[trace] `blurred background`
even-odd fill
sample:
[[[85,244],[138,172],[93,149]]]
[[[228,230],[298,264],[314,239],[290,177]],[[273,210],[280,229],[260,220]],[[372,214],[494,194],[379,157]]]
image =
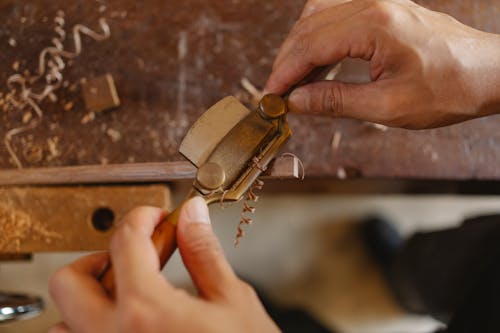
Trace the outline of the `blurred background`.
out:
[[[279,183],[271,183],[267,194],[265,189],[258,203],[253,225],[245,228],[246,234],[236,249],[233,244],[241,210],[239,203],[224,209],[216,205],[212,206],[211,211],[214,227],[230,262],[240,277],[250,282],[279,306],[303,309],[330,329],[346,333],[433,332],[440,324],[429,317],[409,314],[398,306],[378,266],[370,255],[360,235],[360,223],[365,217],[376,215],[384,217],[391,221],[402,234],[409,235],[418,231],[442,229],[458,225],[465,217],[497,212],[500,202],[500,196],[436,194],[348,194],[345,185],[338,185],[342,193],[275,193],[279,188]],[[43,296],[46,302],[46,309],[41,316],[30,320],[0,325],[0,332],[42,332],[59,320],[57,312],[47,294],[47,282],[53,271],[83,255],[83,253],[65,254],[35,254],[31,262],[0,263],[0,283],[2,290],[27,292]],[[180,258],[177,253],[164,269],[165,274],[175,285],[192,290],[191,280],[182,265]],[[351,185],[353,190],[369,192],[367,189],[384,191],[384,187]]]

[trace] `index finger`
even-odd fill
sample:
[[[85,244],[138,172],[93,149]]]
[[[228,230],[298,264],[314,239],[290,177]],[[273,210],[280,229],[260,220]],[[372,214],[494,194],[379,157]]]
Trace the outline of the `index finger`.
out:
[[[165,215],[165,211],[159,208],[151,207],[138,207],[129,212],[123,219],[111,241],[111,259],[115,276],[117,292],[118,295],[128,291],[137,291],[143,288],[151,288],[151,284],[160,282],[167,283],[160,271],[158,254],[152,241],[151,236],[158,223],[160,223]]]
[[[111,314],[112,308],[112,302],[96,278],[100,275],[107,262],[109,257],[107,253],[100,253],[83,257],[56,272],[51,278],[49,285],[49,291],[61,314],[66,323],[71,327],[75,329],[80,329],[92,322],[99,327],[104,327]]]
[[[283,93],[303,78],[314,68],[326,65],[336,64],[348,56],[354,58],[359,57],[366,59],[365,53],[372,49],[368,42],[370,28],[358,23],[365,22],[367,18],[362,16],[367,3],[360,1],[349,1],[325,10],[310,17],[301,20],[304,24],[294,29],[287,38],[280,49],[273,66],[273,70],[268,79],[264,91],[279,94]]]

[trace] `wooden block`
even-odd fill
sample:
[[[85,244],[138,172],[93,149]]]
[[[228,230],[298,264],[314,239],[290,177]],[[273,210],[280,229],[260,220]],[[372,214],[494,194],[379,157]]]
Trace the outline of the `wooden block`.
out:
[[[60,187],[6,188],[0,189],[0,253],[23,253],[38,252],[106,250],[115,225],[128,211],[137,206],[146,205],[155,206],[170,210],[172,206],[170,191],[166,186],[156,185],[152,186],[132,186]]]
[[[113,78],[110,74],[107,74],[102,76],[90,79],[86,82],[82,82],[82,91],[86,107],[89,112],[99,112],[118,107],[120,102]]]

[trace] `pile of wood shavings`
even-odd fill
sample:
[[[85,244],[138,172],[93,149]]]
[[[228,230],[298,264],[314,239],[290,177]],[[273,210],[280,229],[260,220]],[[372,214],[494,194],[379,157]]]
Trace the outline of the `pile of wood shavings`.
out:
[[[4,203],[0,203],[0,230],[3,230],[0,234],[0,251],[19,251],[23,242],[27,240],[36,240],[43,239],[45,243],[49,244],[56,239],[60,239],[63,237],[60,234],[49,230],[44,224],[31,218],[30,215],[23,211],[21,211],[10,205]]]
[[[80,55],[82,48],[81,36],[85,35],[97,41],[101,41],[110,38],[110,30],[104,18],[99,19],[99,25],[102,31],[98,33],[81,24],[76,24],[72,29],[73,38],[72,42],[73,50],[69,50],[64,44],[66,36],[64,12],[58,11],[54,20],[56,37],[52,39],[52,44],[43,49],[39,55],[38,69],[35,75],[30,74],[30,71],[26,70],[22,74],[18,72],[20,68],[20,61],[15,61],[12,67],[17,73],[10,76],[7,80],[7,85],[9,92],[5,94],[5,99],[0,92],[0,105],[4,111],[14,111],[23,113],[23,125],[18,127],[9,129],[4,136],[4,144],[12,160],[19,169],[23,167],[11,144],[12,137],[33,129],[39,125],[43,117],[43,112],[39,104],[46,100],[53,102],[57,101],[56,91],[69,86],[69,82],[63,80],[63,71],[70,63],[72,59]],[[66,101],[63,106],[64,110],[68,111],[73,108],[74,102]],[[34,118],[32,112],[37,116]]]

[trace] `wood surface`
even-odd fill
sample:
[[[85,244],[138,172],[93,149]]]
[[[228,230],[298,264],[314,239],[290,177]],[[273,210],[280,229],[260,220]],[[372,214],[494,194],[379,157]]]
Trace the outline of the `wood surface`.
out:
[[[27,188],[13,187],[0,189],[0,253],[18,253],[43,252],[106,250],[115,224],[130,210],[136,206],[147,205],[161,207],[168,210],[172,210],[171,196],[168,187],[159,185],[147,186],[139,186],[54,187],[35,187]],[[92,223],[92,217],[95,211],[100,208],[107,208],[114,212],[114,222],[112,227],[106,231],[97,230]]]
[[[181,139],[192,122],[205,110],[221,98],[233,94],[244,99],[248,97],[240,85],[241,78],[246,78],[259,87],[263,85],[270,71],[273,59],[281,42],[299,14],[304,0],[254,0],[241,1],[219,0],[214,1],[196,0],[176,1],[148,0],[144,1],[122,0],[101,1],[1,0],[0,5],[0,39],[1,51],[0,91],[6,91],[5,81],[14,71],[11,67],[19,61],[21,71],[27,69],[34,70],[38,55],[54,35],[52,20],[57,10],[64,10],[67,28],[79,22],[96,29],[99,16],[106,17],[111,27],[111,39],[99,42],[83,37],[83,52],[63,73],[71,85],[84,78],[90,78],[109,73],[113,76],[122,105],[118,109],[97,114],[93,121],[81,124],[86,113],[80,90],[61,89],[56,103],[43,103],[44,120],[38,128],[13,139],[13,145],[25,167],[38,167],[117,163],[178,161],[182,159],[176,151]],[[436,130],[412,131],[393,129],[382,131],[358,121],[290,116],[290,122],[294,135],[285,149],[298,155],[304,162],[308,176],[342,177],[342,170],[351,170],[353,175],[369,178],[500,179],[500,117],[492,117]],[[500,33],[500,2],[496,0],[419,0],[421,4],[447,13],[476,28]],[[8,129],[20,125],[23,114],[0,112],[0,137]],[[4,147],[0,145],[0,168],[15,168]],[[23,153],[27,146],[43,151],[40,159],[29,161]],[[341,140],[335,150],[331,143],[335,133],[341,133]],[[63,106],[74,101],[74,107],[66,112]],[[50,149],[48,139],[58,144]],[[9,45],[12,38],[17,46]]]
[[[45,168],[33,168],[0,170],[0,186],[25,185],[49,185],[92,184],[166,182],[180,180],[194,179],[196,175],[196,169],[190,162],[173,162],[132,163],[108,165],[92,165]],[[294,156],[282,156],[274,160],[267,170],[263,174],[262,178],[289,179],[297,179],[302,177],[302,172],[300,162],[298,158]]]

